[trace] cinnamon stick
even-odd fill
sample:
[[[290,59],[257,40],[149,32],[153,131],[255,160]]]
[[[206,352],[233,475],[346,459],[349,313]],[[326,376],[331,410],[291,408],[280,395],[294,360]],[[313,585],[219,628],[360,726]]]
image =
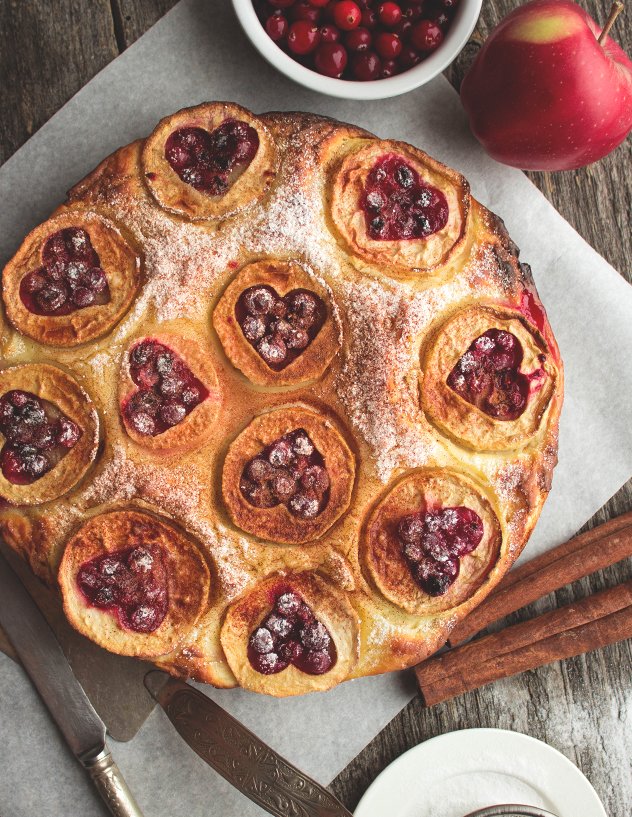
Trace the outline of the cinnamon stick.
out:
[[[632,555],[632,511],[615,518],[548,551],[510,572],[493,592],[467,617],[455,627],[450,636],[450,644],[455,645],[468,640],[490,624],[542,597],[564,586]]]
[[[456,648],[428,660],[416,667],[416,674],[426,705],[430,706],[497,680],[565,658],[572,657],[632,637],[632,580],[590,596],[581,601],[558,609]]]

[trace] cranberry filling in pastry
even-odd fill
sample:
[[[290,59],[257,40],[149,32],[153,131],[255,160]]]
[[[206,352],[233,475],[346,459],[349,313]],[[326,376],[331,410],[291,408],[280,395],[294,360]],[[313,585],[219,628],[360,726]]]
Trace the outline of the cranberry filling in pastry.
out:
[[[82,435],[81,429],[49,401],[43,400],[31,393],[20,390],[13,390],[4,394],[0,399],[0,431],[5,437],[6,441],[0,453],[0,464],[4,477],[13,484],[20,485],[32,484],[53,468],[75,445]]]
[[[318,620],[311,609],[296,593],[290,591],[279,595],[272,610],[250,637],[248,645],[248,658],[252,667],[261,674],[268,675],[280,672],[292,664],[299,670],[308,674],[319,675],[326,673],[335,665],[337,658],[336,648],[327,627]]]
[[[283,503],[293,515],[303,519],[312,519],[319,515],[326,507],[329,497],[329,476],[322,456],[304,429],[298,429],[274,441],[257,456],[246,464],[240,482],[240,490],[248,502],[258,508],[270,508]]]
[[[92,305],[102,305],[110,302],[110,290],[104,270],[100,267],[100,259],[93,247],[88,233],[84,229],[70,227],[58,231],[49,236],[43,246],[42,253],[43,265],[24,276],[20,283],[20,297],[25,307],[34,314],[50,316],[62,316]]]
[[[208,390],[175,353],[164,345],[152,340],[144,340],[133,347],[130,353],[130,374],[132,381],[140,388],[124,403],[123,412],[128,422],[140,434],[155,436],[180,423],[197,406],[210,395]]]
[[[319,332],[325,320],[326,308],[321,298],[313,292],[305,289],[296,289],[281,298],[273,287],[265,285],[258,285],[246,289],[240,296],[235,307],[235,315],[245,337],[268,366],[276,371],[282,370],[307,348]]]
[[[170,166],[183,182],[210,196],[219,196],[227,191],[238,176],[250,165],[256,154],[259,147],[259,137],[257,131],[245,122],[233,119],[227,119],[217,128],[211,132],[199,127],[185,127],[172,132],[165,143],[165,157]]]
[[[361,206],[365,215],[367,233],[371,239],[394,241],[425,238],[439,231],[447,224],[449,210],[446,198],[441,191],[421,181],[416,170],[399,156],[392,154],[380,158],[367,176]]]
[[[156,630],[165,618],[168,608],[167,575],[160,548],[147,546],[138,546],[95,557],[82,565],[77,576],[77,584],[88,603],[94,607],[114,613],[123,627],[138,633],[150,633]]]
[[[525,410],[530,391],[540,385],[545,373],[542,367],[527,375],[519,371],[523,358],[523,349],[519,340],[510,332],[492,328],[474,340],[468,349],[460,358],[448,377],[447,384],[462,398],[495,419],[511,421],[520,417]]]
[[[411,514],[402,518],[397,527],[397,537],[402,547],[402,551],[416,583],[427,593],[432,596],[443,596],[459,575],[460,569],[460,558],[473,552],[481,542],[484,532],[482,520],[474,511],[465,506],[444,508]]]

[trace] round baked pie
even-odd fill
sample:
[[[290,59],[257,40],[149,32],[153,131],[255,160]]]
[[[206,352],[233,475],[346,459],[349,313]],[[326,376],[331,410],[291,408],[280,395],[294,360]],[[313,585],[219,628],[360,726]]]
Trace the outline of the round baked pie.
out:
[[[36,227],[25,239],[17,253],[5,268],[2,277],[2,291],[7,317],[18,331],[46,345],[67,347],[93,340],[109,332],[128,310],[140,285],[140,257],[118,226],[103,215],[79,209],[67,210]]]
[[[551,486],[563,393],[563,363],[529,271],[499,219],[471,197],[464,177],[409,144],[380,140],[362,129],[305,113],[253,114],[231,103],[206,103],[165,118],[148,138],[120,148],[70,191],[67,204],[33,231],[4,271],[0,382],[0,533],[46,583],[58,583],[67,617],[80,632],[110,651],[147,658],[177,676],[284,697],[329,688],[344,680],[410,667],[442,647],[454,626],[495,587],[525,546]]]

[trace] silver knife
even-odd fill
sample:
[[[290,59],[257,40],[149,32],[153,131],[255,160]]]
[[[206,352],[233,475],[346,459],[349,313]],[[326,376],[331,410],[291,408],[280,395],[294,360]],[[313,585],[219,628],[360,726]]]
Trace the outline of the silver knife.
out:
[[[6,559],[0,553],[0,622],[26,671],[41,696],[74,755],[85,768],[110,811],[116,817],[143,817],[113,758],[105,741],[106,729],[73,673],[50,627]]]
[[[146,687],[165,712],[183,739],[202,759],[242,793],[275,817],[352,817],[351,813],[326,789],[293,766],[212,700],[185,682],[174,679],[156,669],[145,676]]]

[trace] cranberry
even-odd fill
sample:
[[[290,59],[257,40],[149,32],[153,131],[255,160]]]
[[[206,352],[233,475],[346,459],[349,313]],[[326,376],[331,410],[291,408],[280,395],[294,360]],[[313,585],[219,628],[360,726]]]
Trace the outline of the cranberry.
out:
[[[299,20],[291,25],[289,31],[287,38],[288,46],[293,53],[301,55],[308,54],[316,48],[320,39],[320,34],[319,30],[313,23],[303,20]]]
[[[425,52],[433,51],[440,45],[443,40],[443,32],[439,26],[430,20],[420,20],[414,27],[411,33],[411,40],[414,46],[418,49]]]
[[[378,22],[378,16],[376,11],[372,9],[367,7],[362,10],[361,17],[361,25],[366,28],[371,29],[375,28]]]
[[[373,240],[400,240],[424,238],[442,229],[448,221],[448,205],[443,193],[421,181],[417,172],[401,157],[394,154],[389,154],[379,159],[367,177],[365,188],[360,204],[365,214],[367,233]]]
[[[417,5],[415,6],[410,6],[404,11],[403,16],[403,21],[406,22],[412,23],[416,21],[421,18],[424,12],[422,6]]]
[[[309,3],[313,6],[318,8],[322,8],[326,6],[327,6],[330,1],[331,0],[309,0]]]
[[[366,51],[355,55],[352,66],[354,77],[361,81],[370,81],[378,79],[381,71],[381,61],[375,52],[371,51]]]
[[[543,370],[539,369],[531,376],[521,373],[520,368],[523,358],[523,350],[519,340],[512,334],[503,330],[492,328],[474,340],[453,368],[447,380],[448,386],[465,400],[496,420],[507,421],[514,420],[521,416],[526,407],[530,388],[530,380],[543,374]]]
[[[380,78],[388,78],[393,76],[397,74],[397,64],[395,60],[384,60],[382,63],[382,69],[380,74]]]
[[[273,288],[266,285],[256,285],[242,292],[236,304],[235,315],[246,339],[257,351],[269,367],[276,371],[280,371],[288,365],[309,346],[320,330],[326,317],[326,308],[319,296],[309,290],[299,289],[293,290],[282,298],[278,294]]]
[[[321,15],[321,10],[308,2],[308,0],[299,0],[290,10],[289,15],[293,22],[301,20],[310,22],[315,25],[319,22]]]
[[[339,41],[341,37],[341,33],[339,29],[335,26],[331,24],[324,24],[320,30],[322,43],[334,43]]]
[[[111,298],[107,278],[100,264],[100,259],[93,247],[88,233],[84,229],[71,227],[59,231],[49,236],[43,246],[41,253],[43,265],[25,275],[20,282],[20,298],[27,309],[34,314],[62,316],[93,305],[102,305],[109,302]]]
[[[352,0],[338,0],[333,9],[333,19],[335,23],[341,30],[348,31],[360,25],[361,18],[362,14],[359,6]]]
[[[277,596],[271,611],[251,634],[248,644],[248,656],[251,666],[261,674],[275,674],[285,669],[291,664],[307,674],[318,675],[328,672],[337,662],[337,653],[334,642],[326,626],[318,620],[309,606],[294,591],[288,590]]]
[[[265,27],[268,34],[273,41],[277,41],[286,37],[289,27],[287,19],[281,15],[272,15],[266,20]]]
[[[53,404],[31,393],[20,390],[6,392],[0,399],[0,432],[5,436],[5,443],[0,453],[0,467],[5,478],[13,484],[24,485],[33,483],[54,467],[76,444],[82,435],[82,431],[77,424],[65,415]]]
[[[139,389],[124,401],[121,408],[127,423],[140,435],[155,436],[178,424],[198,405],[208,397],[209,392],[177,355],[161,343],[151,340],[143,340],[135,345],[130,352],[130,377]]]
[[[421,56],[415,48],[411,46],[405,46],[403,49],[399,59],[399,65],[405,70],[415,66],[421,61]]]
[[[460,569],[459,559],[473,552],[481,542],[484,532],[482,520],[472,509],[462,506],[411,514],[402,518],[398,525],[396,534],[413,577],[424,591],[433,596],[443,595],[458,577]]]
[[[140,543],[132,547],[93,558],[82,565],[77,576],[78,587],[90,605],[115,613],[124,628],[140,633],[150,633],[156,630],[165,618],[168,608],[167,573],[161,550],[155,546]]]
[[[284,504],[293,515],[305,519],[315,518],[326,507],[329,497],[330,480],[323,458],[304,429],[298,429],[273,442],[245,465],[240,482],[240,491],[247,501],[256,507],[267,508]]]
[[[397,34],[388,32],[381,32],[375,39],[375,48],[380,57],[386,60],[394,60],[399,56],[402,50],[402,42]]]
[[[338,78],[342,75],[346,67],[348,58],[346,49],[339,43],[326,42],[321,44],[315,52],[315,67],[318,72],[329,77]]]
[[[256,155],[259,145],[259,138],[256,130],[246,122],[233,119],[227,119],[211,133],[199,127],[185,127],[172,132],[165,143],[165,158],[179,178],[199,191],[212,196],[223,195],[228,190],[238,174],[244,171],[250,164]]]
[[[394,2],[382,2],[378,8],[378,14],[380,22],[384,25],[391,27],[395,26],[402,19],[402,11],[399,5]]]
[[[372,36],[369,30],[363,27],[359,27],[349,32],[345,38],[345,44],[348,49],[353,52],[360,52],[369,50],[372,40]]]

